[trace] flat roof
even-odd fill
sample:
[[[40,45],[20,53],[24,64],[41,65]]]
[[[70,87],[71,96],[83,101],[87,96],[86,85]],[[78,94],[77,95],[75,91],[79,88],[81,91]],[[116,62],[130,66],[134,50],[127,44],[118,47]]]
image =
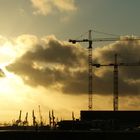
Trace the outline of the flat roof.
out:
[[[112,119],[126,121],[139,121],[140,123],[140,111],[138,110],[121,110],[117,111],[105,110],[94,110],[96,111],[92,110],[91,111],[89,110],[81,110],[80,114],[81,120],[108,120]]]

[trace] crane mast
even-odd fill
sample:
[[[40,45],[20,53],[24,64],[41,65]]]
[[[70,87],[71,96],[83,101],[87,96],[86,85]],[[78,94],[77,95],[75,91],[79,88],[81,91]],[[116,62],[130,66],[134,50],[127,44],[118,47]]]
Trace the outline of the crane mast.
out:
[[[37,126],[37,124],[35,114],[33,109],[32,114],[33,122],[33,126]]]
[[[25,120],[23,122],[23,126],[28,126],[28,113],[27,111],[25,118]]]
[[[88,104],[88,109],[91,110],[92,110],[93,106],[92,101],[92,78],[93,80],[92,75],[92,61],[93,57],[92,52],[92,42],[93,42],[91,33],[92,31],[93,30],[89,30],[89,38],[88,39],[78,40],[74,40],[70,39],[69,42],[72,42],[74,44],[77,42],[88,42],[89,43],[88,52],[88,69],[89,67],[88,72],[88,77],[89,81],[88,86],[88,96],[89,94],[88,101],[89,101]]]
[[[92,75],[92,56],[93,58],[92,53],[92,43],[91,30],[89,30],[89,45],[88,52],[89,56],[88,54],[89,58],[88,56],[89,65],[88,63],[89,69],[89,77],[88,75],[89,81],[89,87],[88,90],[89,88],[88,94],[89,92],[89,107],[88,105],[89,110],[92,110],[92,78],[93,80]]]
[[[16,126],[21,125],[22,122],[21,119],[22,110],[20,110],[19,117],[17,121],[16,119],[15,125],[18,125]]]
[[[40,105],[38,106],[39,108],[39,113],[40,121],[40,125],[43,126],[43,121],[41,112]]]
[[[51,112],[49,110],[49,125],[51,126],[52,125],[52,121]]]
[[[114,62],[114,90],[113,94],[114,92],[113,99],[113,105],[114,111],[118,111],[118,65],[117,58],[117,54],[115,54],[114,59],[115,59]]]

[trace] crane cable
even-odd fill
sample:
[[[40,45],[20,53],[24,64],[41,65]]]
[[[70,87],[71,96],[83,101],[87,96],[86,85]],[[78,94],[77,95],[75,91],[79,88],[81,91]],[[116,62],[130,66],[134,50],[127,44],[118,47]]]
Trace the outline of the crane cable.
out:
[[[90,30],[92,31],[99,34],[102,34],[111,36],[120,37],[120,35],[109,33],[104,32],[96,30]],[[76,38],[76,39],[80,39],[85,36],[88,35],[89,31],[86,31],[86,32],[77,37]]]
[[[118,37],[120,37],[120,35],[108,33],[95,30],[91,30],[96,33],[108,35]]]

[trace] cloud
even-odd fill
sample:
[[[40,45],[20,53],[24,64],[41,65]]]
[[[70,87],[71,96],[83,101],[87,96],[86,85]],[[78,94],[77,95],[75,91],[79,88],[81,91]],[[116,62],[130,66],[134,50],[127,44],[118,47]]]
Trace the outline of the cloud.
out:
[[[114,63],[114,54],[117,53],[118,55],[118,62],[121,63],[135,63],[140,64],[140,59],[139,55],[140,49],[140,41],[119,41],[121,42],[116,42],[107,46],[103,46],[105,47],[95,49],[94,54],[94,61],[95,63],[106,64]],[[140,82],[140,66],[120,66],[119,69],[119,89],[120,95],[136,95],[140,94],[140,90],[139,86]],[[113,67],[108,68],[104,68],[102,67],[100,68],[94,68],[94,73],[98,78],[94,80],[98,80],[93,82],[96,84],[95,85],[95,89],[97,92],[104,93],[104,92],[111,93],[113,90]],[[100,83],[100,86],[101,92],[98,88],[98,87]]]
[[[84,49],[80,44],[74,45],[70,44],[70,43],[58,40],[55,36],[48,36],[37,40],[33,43],[30,43],[31,47],[20,57],[15,60],[14,62],[7,66],[8,70],[22,77],[25,83],[30,85],[34,87],[38,86],[42,86],[48,89],[52,88],[62,92],[66,94],[88,94],[88,62],[87,49]],[[94,49],[93,54],[93,62],[98,63],[105,64],[114,63],[114,54],[118,53],[118,62],[129,63],[137,62],[140,60],[139,56],[140,50],[140,41],[122,41],[120,42],[116,42],[112,44],[102,47]],[[140,66],[136,67],[119,67],[119,94],[123,96],[140,95],[140,86],[139,88],[140,80]],[[106,67],[97,68],[93,67],[93,93],[101,95],[111,95],[113,91],[113,68],[111,67],[106,68]]]
[[[63,12],[68,11],[73,11],[77,9],[75,5],[74,0],[53,0],[54,5],[61,11],[65,11]]]
[[[53,36],[49,36],[49,37],[42,38],[37,44],[33,45],[31,50],[29,50],[14,62],[8,66],[7,65],[7,69],[19,75],[23,78],[25,82],[33,86],[37,86],[40,85],[46,87],[46,88],[58,85],[62,88],[62,90],[69,92],[68,91],[66,87],[71,88],[69,84],[72,84],[77,83],[76,87],[77,85],[82,86],[80,85],[80,81],[82,81],[82,77],[79,75],[83,75],[83,71],[85,71],[86,58],[87,58],[86,54],[83,48],[79,46],[79,47],[66,42],[62,42],[58,40]],[[81,80],[78,78],[81,77]],[[76,80],[75,82],[75,78],[77,78]]]
[[[5,77],[5,74],[1,68],[0,71],[0,77]]]
[[[57,10],[57,11],[62,12],[69,12],[74,11],[78,8],[76,8],[74,0],[30,0],[34,9],[35,9],[34,14],[44,15],[46,16],[52,13]]]

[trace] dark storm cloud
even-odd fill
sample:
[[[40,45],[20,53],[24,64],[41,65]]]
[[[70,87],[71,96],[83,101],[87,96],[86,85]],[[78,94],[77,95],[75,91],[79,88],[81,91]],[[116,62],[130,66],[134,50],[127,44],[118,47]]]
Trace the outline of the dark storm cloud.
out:
[[[53,37],[49,37],[44,39],[43,39],[37,43],[33,46],[32,45],[33,50],[28,51],[14,62],[7,67],[8,70],[13,72],[18,75],[20,75],[27,84],[34,86],[42,86],[46,88],[55,87],[53,86],[59,85],[58,87],[63,93],[70,94],[83,94],[88,93],[88,63],[87,50],[83,49],[80,45],[72,45],[72,44],[60,41]],[[93,51],[93,62],[105,64],[112,63],[114,62],[114,54],[117,53],[119,62],[129,63],[138,62],[140,59],[139,57],[140,49],[139,41],[127,41],[122,42],[117,42],[108,46],[103,46],[105,47],[98,48]],[[119,70],[119,95],[136,95],[140,93],[140,87],[139,89],[140,79],[140,67],[120,67]],[[97,68],[93,67],[93,90],[94,94],[100,94],[105,95],[112,94],[113,90],[113,67],[107,68]]]

